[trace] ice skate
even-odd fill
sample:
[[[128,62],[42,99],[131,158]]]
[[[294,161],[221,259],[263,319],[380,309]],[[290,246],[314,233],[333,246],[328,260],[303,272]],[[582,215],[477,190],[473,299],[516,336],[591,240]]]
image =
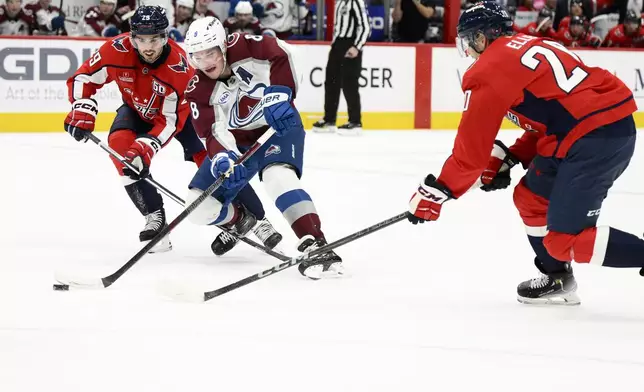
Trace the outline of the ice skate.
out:
[[[342,265],[342,260],[334,251],[329,251],[315,256],[302,262],[298,266],[298,270],[302,275],[311,279],[316,280],[323,278],[338,277],[344,275],[344,269]],[[326,240],[322,238],[315,239],[312,235],[308,235],[300,239],[297,248],[298,252],[309,253],[327,244]]]
[[[343,136],[360,136],[362,133],[362,125],[363,124],[359,123],[348,122],[348,123],[342,125],[337,128],[337,134]]]
[[[565,263],[566,267],[565,271],[549,274],[544,271],[537,260],[535,264],[540,271],[540,276],[524,282],[520,283],[517,289],[517,299],[520,303],[542,305],[578,305],[582,302],[576,292],[577,286],[570,263]]]
[[[240,215],[236,222],[225,226],[225,230],[222,231],[211,244],[211,249],[215,255],[220,256],[226,253],[236,246],[239,241],[238,237],[245,237],[253,228],[257,224],[257,220],[255,216],[243,206],[239,206],[239,211]]]
[[[337,129],[335,123],[327,122],[324,120],[320,120],[316,122],[315,122],[312,127],[312,131],[316,133],[335,133]]]
[[[165,212],[163,208],[145,216],[146,224],[144,228],[139,235],[140,242],[147,242],[151,240],[167,225],[166,223]],[[173,248],[168,235],[166,235],[161,241],[148,251],[148,253],[157,253],[169,251]]]

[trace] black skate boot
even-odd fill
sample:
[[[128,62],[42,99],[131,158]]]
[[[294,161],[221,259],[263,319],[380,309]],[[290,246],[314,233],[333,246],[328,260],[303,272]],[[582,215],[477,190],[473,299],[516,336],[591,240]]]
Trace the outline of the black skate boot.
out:
[[[556,305],[580,305],[580,299],[576,293],[577,288],[577,284],[573,274],[572,268],[570,263],[564,263],[565,267],[563,271],[555,273],[547,273],[543,268],[539,260],[535,258],[535,264],[541,273],[539,277],[523,282],[517,286],[517,300],[522,303],[527,304]]]
[[[345,136],[358,136],[362,134],[362,125],[363,124],[359,123],[348,122],[348,123],[342,125],[338,127],[337,132],[338,135]]]
[[[299,272],[304,276],[314,280],[318,280],[324,277],[338,277],[344,275],[344,269],[342,265],[342,260],[334,251],[329,251],[318,255],[304,261],[298,265]],[[326,240],[322,238],[315,239],[311,234],[301,238],[297,248],[298,252],[309,253],[327,244]]]
[[[318,120],[320,121],[315,122],[312,127],[312,131],[318,133],[332,133],[336,132],[337,128],[335,122],[331,123],[324,120]]]
[[[267,247],[271,249],[275,248],[282,240],[282,236],[279,232],[278,233],[266,217],[260,221],[258,223],[253,230],[254,233],[259,240]]]
[[[152,240],[166,225],[165,210],[162,208],[145,216],[146,222],[144,229],[140,232],[139,236],[140,242],[146,242]],[[169,251],[173,248],[168,234],[147,253],[157,253]]]
[[[238,237],[245,237],[257,223],[257,220],[255,216],[243,206],[239,206],[239,212],[240,216],[235,223],[224,226],[222,231],[211,244],[211,249],[215,255],[220,256],[226,253],[236,246],[239,241]]]

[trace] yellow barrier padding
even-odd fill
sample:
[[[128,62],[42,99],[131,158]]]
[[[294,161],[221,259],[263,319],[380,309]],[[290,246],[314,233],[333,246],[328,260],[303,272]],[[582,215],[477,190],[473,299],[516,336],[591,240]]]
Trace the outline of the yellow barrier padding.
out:
[[[64,132],[63,126],[66,113],[0,113],[0,132]],[[362,114],[363,129],[386,130],[413,129],[414,125],[414,112],[367,112]],[[115,113],[100,113],[97,119],[96,127],[96,131],[108,131],[115,117]],[[301,113],[305,129],[310,129],[313,123],[322,118],[323,113]],[[338,113],[337,126],[349,121],[347,113]]]

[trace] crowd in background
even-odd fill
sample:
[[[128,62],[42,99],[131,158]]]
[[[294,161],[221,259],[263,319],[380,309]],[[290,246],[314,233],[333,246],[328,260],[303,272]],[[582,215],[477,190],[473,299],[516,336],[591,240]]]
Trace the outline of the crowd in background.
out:
[[[644,0],[498,0],[515,18],[515,31],[550,38],[570,47],[644,47],[644,28],[642,24]],[[314,39],[315,11],[315,1],[303,0],[238,0],[224,1],[202,0],[149,0],[156,4],[165,2],[172,28],[169,33],[172,39],[182,41],[189,25],[194,19],[206,16],[215,16],[222,21],[229,32],[244,32],[254,34],[269,34],[285,39]],[[85,2],[84,15],[75,19],[68,16],[50,0],[0,0],[0,26],[0,35],[56,35],[110,37],[129,30],[128,20],[138,2],[147,3],[141,0],[75,0]],[[365,0],[372,23],[372,40],[416,43],[427,42],[431,43],[442,42],[444,7],[443,0],[391,0],[390,35],[384,36],[382,27],[383,21],[378,27],[374,22],[375,14],[385,16],[383,0]],[[475,0],[461,0],[461,8],[465,10],[475,4]]]

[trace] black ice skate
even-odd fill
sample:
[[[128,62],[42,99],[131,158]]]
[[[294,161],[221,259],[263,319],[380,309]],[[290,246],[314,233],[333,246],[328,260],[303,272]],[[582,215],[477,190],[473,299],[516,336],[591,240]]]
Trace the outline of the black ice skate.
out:
[[[570,263],[565,263],[565,270],[557,273],[547,273],[541,266],[539,261],[535,259],[535,264],[541,272],[539,277],[523,282],[517,287],[517,300],[522,303],[527,304],[550,305],[580,305],[580,299],[576,293],[577,285]]]
[[[332,133],[336,132],[337,128],[335,123],[327,122],[324,120],[320,120],[316,122],[315,122],[312,127],[312,131],[318,133]]]
[[[211,244],[211,249],[215,255],[220,256],[226,253],[236,246],[239,240],[235,237],[245,237],[257,223],[256,217],[244,207],[240,205],[239,210],[240,216],[234,224],[225,225],[225,230],[221,232]]]
[[[304,276],[314,280],[330,277],[338,277],[344,275],[344,269],[342,265],[342,260],[334,251],[329,251],[315,256],[300,263],[298,267],[299,272]],[[309,253],[327,244],[326,240],[322,238],[315,239],[311,234],[301,238],[297,248],[298,252]]]
[[[276,231],[270,222],[265,217],[253,228],[253,232],[260,241],[268,248],[273,249],[282,241],[282,235]],[[239,241],[238,237],[232,235],[225,231],[222,231],[212,244],[211,248],[216,255],[220,256],[226,253],[236,246]],[[224,252],[222,253],[216,253],[218,252]]]
[[[358,136],[362,134],[362,125],[363,124],[359,123],[348,122],[348,123],[342,125],[338,127],[337,132],[338,135],[345,136]]]
[[[146,222],[144,229],[140,232],[139,236],[140,242],[146,242],[152,240],[166,225],[165,210],[162,208],[145,216]],[[163,239],[152,248],[148,253],[157,253],[169,251],[173,248],[168,235],[166,235]]]

